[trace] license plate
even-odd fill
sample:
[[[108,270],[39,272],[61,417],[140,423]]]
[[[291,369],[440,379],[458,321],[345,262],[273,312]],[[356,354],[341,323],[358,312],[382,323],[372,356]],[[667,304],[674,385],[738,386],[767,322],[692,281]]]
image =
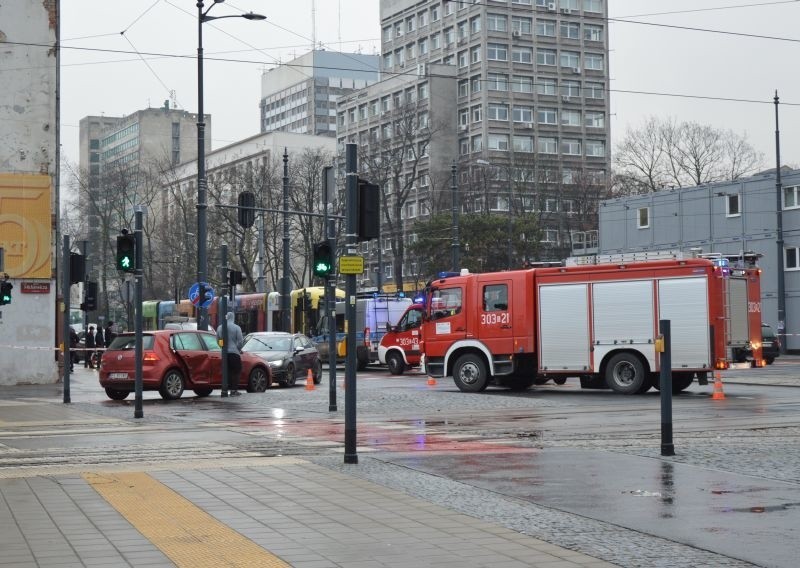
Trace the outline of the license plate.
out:
[[[112,379],[126,379],[128,378],[128,374],[126,373],[110,373],[109,378]]]

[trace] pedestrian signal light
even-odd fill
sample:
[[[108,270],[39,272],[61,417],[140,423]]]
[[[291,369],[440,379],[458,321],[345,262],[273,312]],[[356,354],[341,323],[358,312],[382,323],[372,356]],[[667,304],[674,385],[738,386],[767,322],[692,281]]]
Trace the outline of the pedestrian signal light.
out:
[[[313,247],[313,274],[319,277],[328,278],[333,272],[333,254],[331,246],[326,240],[315,244]]]
[[[7,281],[3,281],[0,285],[0,305],[5,305],[10,304],[12,299],[11,295],[11,291],[13,288],[13,284]]]
[[[136,267],[135,264],[135,236],[125,233],[117,237],[117,243],[116,266],[117,270],[127,272],[134,272]]]

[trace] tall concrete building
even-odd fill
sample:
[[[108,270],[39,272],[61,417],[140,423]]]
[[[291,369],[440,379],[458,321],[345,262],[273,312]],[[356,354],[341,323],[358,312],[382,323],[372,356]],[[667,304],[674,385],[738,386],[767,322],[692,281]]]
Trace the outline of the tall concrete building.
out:
[[[378,80],[380,59],[375,55],[314,50],[285,64],[265,72],[262,76],[261,115],[260,132],[278,131],[313,135],[336,136],[336,102],[341,96],[363,88]]]
[[[380,0],[382,39],[382,82],[364,92],[350,95],[339,104],[338,143],[355,142],[380,146],[384,136],[392,134],[382,126],[398,103],[408,105],[410,94],[427,93],[435,77],[453,82],[452,96],[438,109],[434,97],[428,101],[427,115],[455,121],[454,128],[442,123],[434,137],[439,148],[450,147],[440,155],[431,144],[428,155],[431,165],[456,157],[462,211],[488,211],[503,214],[540,213],[542,247],[538,258],[512,258],[509,240],[509,267],[544,257],[562,258],[570,248],[573,229],[596,228],[596,201],[585,196],[603,188],[609,167],[608,41],[606,0],[488,0],[481,2],[443,0]],[[406,214],[425,215],[427,210],[411,197]],[[439,69],[446,65],[455,72],[447,77]],[[434,181],[420,176],[421,184]]]
[[[87,217],[88,265],[92,280],[99,282],[101,290],[99,308],[107,313],[108,304],[116,300],[108,292],[114,288],[113,281],[117,274],[111,267],[115,240],[121,228],[133,229],[134,205],[143,205],[147,208],[150,222],[155,222],[160,214],[158,196],[161,173],[171,167],[197,158],[197,114],[171,108],[166,100],[163,107],[143,109],[122,117],[88,116],[79,121],[79,164],[85,180],[85,190],[79,193],[79,207]],[[206,130],[205,147],[208,153],[211,148],[211,116],[205,115]]]

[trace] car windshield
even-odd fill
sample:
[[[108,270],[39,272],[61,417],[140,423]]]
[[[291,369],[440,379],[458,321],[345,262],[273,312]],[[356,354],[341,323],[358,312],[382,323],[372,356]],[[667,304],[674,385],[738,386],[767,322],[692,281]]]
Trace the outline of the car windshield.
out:
[[[248,338],[243,346],[242,351],[247,352],[270,351],[288,351],[290,346],[290,337],[274,337],[253,335]]]
[[[112,342],[108,349],[109,350],[131,350],[135,349],[135,334],[129,335],[118,335]],[[143,335],[142,340],[142,346],[144,350],[150,350],[153,348],[154,340],[154,335]]]

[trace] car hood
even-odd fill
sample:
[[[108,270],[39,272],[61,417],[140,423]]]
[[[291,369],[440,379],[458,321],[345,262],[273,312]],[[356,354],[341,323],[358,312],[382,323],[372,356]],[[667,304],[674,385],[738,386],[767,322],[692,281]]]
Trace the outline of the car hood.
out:
[[[259,357],[269,362],[276,361],[280,361],[287,358],[289,356],[284,352],[257,351],[251,351],[250,353]]]

